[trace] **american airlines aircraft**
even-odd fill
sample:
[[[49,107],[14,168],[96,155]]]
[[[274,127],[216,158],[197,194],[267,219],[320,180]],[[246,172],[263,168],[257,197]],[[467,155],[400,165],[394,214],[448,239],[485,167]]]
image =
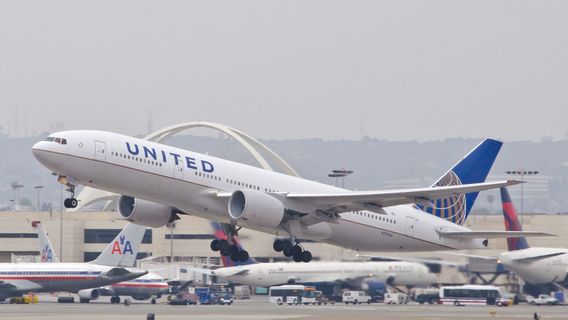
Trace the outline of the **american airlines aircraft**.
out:
[[[222,262],[225,267],[213,270],[207,269],[189,268],[194,271],[220,277],[231,282],[253,286],[266,287],[290,283],[314,284],[319,283],[345,283],[358,288],[368,288],[378,282],[389,285],[414,287],[419,286],[427,286],[437,282],[436,275],[430,272],[428,267],[419,263],[398,261],[394,262],[314,262],[307,264],[300,264],[283,262],[267,263],[259,263],[250,258],[246,261],[233,261],[230,257],[222,256]],[[214,222],[215,235],[218,240],[227,240],[229,236],[220,224]],[[242,250],[238,238],[234,235],[235,244]]]
[[[430,251],[486,248],[488,238],[548,235],[535,232],[474,231],[462,226],[471,210],[479,191],[517,184],[516,180],[483,183],[502,144],[497,140],[486,139],[438,180],[432,187],[371,191],[352,191],[178,148],[110,132],[85,130],[56,132],[33,146],[33,155],[45,166],[59,175],[59,182],[66,185],[72,196],[65,201],[66,207],[76,207],[77,201],[74,197],[75,187],[80,184],[120,194],[118,209],[120,217],[141,225],[159,227],[179,218],[177,214],[192,214],[212,220],[227,223],[285,237],[274,242],[272,247],[297,261],[309,262],[312,258],[311,252],[301,248],[300,239],[320,241],[352,249],[368,251]],[[248,258],[248,252],[239,250],[231,241],[211,244],[213,249],[219,249],[245,262]]]
[[[133,267],[136,258],[136,254],[144,232],[145,227],[131,223],[127,225],[94,261],[86,263],[0,263],[0,301],[30,292],[50,292],[57,291],[78,292],[82,300],[97,298],[99,293],[96,288],[107,285],[136,278],[148,272]]]
[[[508,269],[514,272],[526,282],[536,287],[550,284],[568,292],[568,249],[562,248],[547,248],[529,247],[527,240],[524,238],[515,238],[507,240],[509,252],[500,253],[498,260]],[[522,226],[519,221],[510,197],[508,192],[505,188],[501,188],[501,196],[506,230],[515,231],[522,231]],[[539,293],[538,288],[533,288]],[[543,292],[549,292],[552,290],[547,290]]]
[[[150,272],[140,277],[130,280],[111,284],[103,287],[91,289],[84,289],[77,292],[82,302],[86,302],[97,299],[100,296],[111,296],[111,303],[120,303],[120,296],[129,296],[136,300],[146,300],[151,299],[152,304],[157,303],[155,299],[170,291],[170,287],[166,280],[157,274]],[[59,262],[58,258],[43,226],[39,221],[32,224],[38,228],[38,237],[40,241],[41,259],[42,262]],[[137,255],[137,251],[132,250],[135,257]],[[146,229],[140,228],[143,235]]]

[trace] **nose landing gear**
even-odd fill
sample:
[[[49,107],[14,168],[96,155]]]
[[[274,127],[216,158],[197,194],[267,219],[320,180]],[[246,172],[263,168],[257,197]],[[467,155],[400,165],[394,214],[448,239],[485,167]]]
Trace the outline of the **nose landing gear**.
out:
[[[75,179],[71,177],[61,176],[58,177],[58,182],[66,186],[68,188],[65,190],[71,193],[71,197],[65,199],[63,204],[65,208],[76,208],[78,204],[78,202],[76,198],[75,197],[75,187],[77,184]]]
[[[312,256],[311,252],[302,248],[297,241],[295,245],[288,239],[276,239],[273,244],[273,249],[278,252],[282,252],[286,257],[292,257],[295,262],[309,262],[312,260]]]

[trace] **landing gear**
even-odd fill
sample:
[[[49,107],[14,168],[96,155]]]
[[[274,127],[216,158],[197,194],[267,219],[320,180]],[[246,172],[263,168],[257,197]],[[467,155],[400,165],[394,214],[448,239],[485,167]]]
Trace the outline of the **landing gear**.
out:
[[[249,258],[249,253],[235,244],[236,242],[234,239],[230,242],[224,239],[220,240],[216,239],[210,243],[210,248],[214,251],[219,251],[222,256],[228,256],[234,261],[246,262]]]
[[[288,257],[292,257],[295,262],[309,262],[312,260],[312,256],[311,252],[303,249],[298,242],[294,245],[291,240],[285,239],[276,239],[273,244],[273,249],[278,252],[283,252],[284,256]]]
[[[77,185],[77,181],[74,178],[70,177],[63,176],[59,176],[58,178],[58,182],[66,186],[67,188],[66,190],[71,193],[71,197],[65,199],[63,204],[65,208],[76,208],[78,204],[78,203],[77,199],[73,196],[75,196],[75,186]]]
[[[118,296],[112,296],[110,300],[111,303],[114,304],[119,304],[120,302],[120,297]]]

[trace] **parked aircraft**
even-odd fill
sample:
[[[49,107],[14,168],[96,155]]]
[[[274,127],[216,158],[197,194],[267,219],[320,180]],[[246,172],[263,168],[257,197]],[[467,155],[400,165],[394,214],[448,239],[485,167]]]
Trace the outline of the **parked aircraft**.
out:
[[[129,296],[136,300],[146,300],[151,299],[152,303],[156,302],[155,298],[159,298],[163,294],[167,293],[171,290],[167,281],[157,274],[150,272],[140,277],[130,280],[111,284],[103,287],[97,288],[98,294],[93,294],[91,289],[84,289],[77,292],[83,302],[93,301],[100,296],[111,296],[111,303],[120,303],[120,296]],[[41,257],[41,262],[59,262],[52,245],[43,226],[40,222],[33,223],[38,229],[38,237],[40,241]],[[86,298],[95,296],[96,298]]]
[[[568,249],[560,248],[529,247],[527,240],[524,238],[512,238],[507,240],[508,248],[509,252],[504,252],[499,255],[498,260],[508,269],[512,271],[529,284],[536,286],[551,284],[568,292]],[[521,231],[523,230],[508,192],[505,187],[500,189],[506,230],[513,231]]]
[[[430,187],[393,190],[365,191],[351,191],[316,182],[124,135],[101,131],[78,130],[54,133],[33,146],[33,155],[45,166],[59,175],[58,181],[67,186],[72,196],[65,201],[66,207],[76,207],[78,201],[74,198],[75,186],[81,184],[121,194],[118,204],[118,211],[121,218],[146,226],[159,227],[179,218],[178,214],[189,213],[212,220],[241,226],[285,237],[274,241],[273,248],[298,262],[309,262],[312,258],[311,252],[304,250],[299,239],[308,239],[364,251],[425,251],[486,248],[489,238],[547,235],[534,232],[473,231],[463,226],[479,191],[517,184],[516,180],[483,183],[502,144],[497,140],[486,139]],[[240,252],[230,239],[227,246],[220,249],[243,261],[248,260],[248,252]]]
[[[49,292],[58,291],[77,292],[82,301],[97,298],[99,294],[98,287],[137,278],[148,272],[133,267],[136,258],[136,254],[144,233],[145,227],[130,223],[117,236],[94,261],[86,263],[0,263],[0,301],[30,292]]]
[[[216,270],[191,268],[191,270],[225,279],[237,283],[253,286],[266,287],[289,283],[345,283],[358,288],[372,286],[378,282],[385,283],[389,285],[413,287],[418,286],[427,286],[437,282],[436,276],[424,264],[400,261],[394,262],[314,262],[307,264],[300,264],[284,262],[266,263],[259,263],[249,257],[245,262],[232,260],[229,256],[221,256],[224,267]],[[218,241],[225,241],[230,237],[227,233],[228,228],[217,223],[213,223],[215,231],[215,236]],[[233,236],[234,243],[242,250],[237,237]]]

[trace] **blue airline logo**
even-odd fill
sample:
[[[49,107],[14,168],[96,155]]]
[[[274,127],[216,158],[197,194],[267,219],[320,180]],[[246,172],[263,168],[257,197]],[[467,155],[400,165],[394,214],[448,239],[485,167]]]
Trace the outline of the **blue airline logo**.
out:
[[[111,254],[113,255],[116,254],[122,255],[127,253],[134,254],[132,248],[130,241],[126,240],[126,236],[122,235],[119,237],[119,241],[115,240],[113,246]]]
[[[53,260],[53,255],[52,251],[47,244],[42,250],[41,255],[41,262],[52,262]]]
[[[204,172],[210,173],[214,171],[214,167],[212,163],[204,160],[198,160],[193,157],[177,154],[172,152],[168,153],[162,150],[158,150],[144,146],[142,146],[141,151],[139,146],[135,143],[131,144],[128,142],[126,142],[126,147],[129,153],[134,156],[143,156],[147,159],[151,159],[155,161],[159,161],[163,163],[167,163],[168,159],[172,161],[177,165],[181,163],[185,164],[188,169],[198,170],[202,170]]]

